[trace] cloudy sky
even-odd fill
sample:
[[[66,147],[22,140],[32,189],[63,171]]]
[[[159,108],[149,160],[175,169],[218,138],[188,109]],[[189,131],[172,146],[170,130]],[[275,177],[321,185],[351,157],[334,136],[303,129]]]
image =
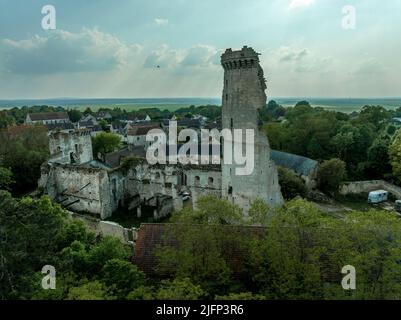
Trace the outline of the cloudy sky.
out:
[[[262,54],[261,59],[268,81],[268,95],[278,97],[401,97],[401,0],[150,0],[82,0],[78,1],[60,0],[0,0],[0,99],[75,97],[89,98],[192,97],[220,97],[222,88],[222,69],[219,65],[220,55],[225,48],[240,48],[244,45],[252,46]],[[49,4],[56,8],[56,30],[43,30],[41,23],[44,16],[41,12],[43,6]],[[344,29],[343,22],[345,15],[342,10],[345,5],[353,5],[356,13],[355,29]]]

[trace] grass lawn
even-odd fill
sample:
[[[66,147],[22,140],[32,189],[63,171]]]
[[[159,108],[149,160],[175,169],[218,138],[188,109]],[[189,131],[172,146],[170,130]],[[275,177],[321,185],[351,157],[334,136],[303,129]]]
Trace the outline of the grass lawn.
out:
[[[368,211],[371,209],[379,208],[372,205],[367,202],[368,196],[367,192],[366,194],[364,193],[365,194],[351,195],[344,196],[340,195],[336,195],[335,199],[336,201],[344,206],[357,211]]]
[[[368,197],[368,193],[362,193],[364,194],[350,195],[345,196],[337,195],[335,198],[336,201],[342,205],[349,208],[353,210],[362,211],[368,211],[372,209],[380,210],[384,210],[384,207],[390,203],[391,204],[395,203],[396,198],[390,194],[389,198],[387,199],[389,200],[384,203],[378,204],[369,204],[367,201]]]

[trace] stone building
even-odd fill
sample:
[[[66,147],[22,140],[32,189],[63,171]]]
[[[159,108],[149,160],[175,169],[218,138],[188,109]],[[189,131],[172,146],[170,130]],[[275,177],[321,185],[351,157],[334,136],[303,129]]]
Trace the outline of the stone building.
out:
[[[304,180],[307,189],[311,190],[317,187],[319,165],[318,161],[305,157],[297,155],[274,150],[271,150],[271,157],[277,166],[283,167],[291,170],[297,175]]]
[[[141,124],[131,125],[130,129],[128,129],[127,136],[127,143],[136,146],[142,146],[147,148],[151,143],[147,141],[146,142],[146,137],[149,131],[155,129],[160,129],[161,127],[159,123],[147,123],[145,124]]]
[[[69,163],[74,164],[81,164],[89,162],[93,160],[92,147],[90,132],[89,130],[74,130],[71,132],[56,132],[50,135],[49,140],[49,144],[50,158],[49,162],[61,163],[65,164]]]
[[[211,195],[226,198],[243,208],[246,214],[252,201],[256,199],[261,199],[270,205],[280,205],[284,202],[280,190],[276,168],[270,157],[270,150],[267,137],[259,131],[259,117],[258,109],[266,105],[265,82],[257,53],[251,48],[245,47],[238,51],[227,50],[222,57],[222,64],[225,71],[224,81],[222,117],[222,127],[229,130],[240,129],[251,129],[255,131],[254,169],[250,175],[237,176],[235,170],[239,165],[214,163],[212,164],[162,164],[150,165],[144,156],[143,146],[133,146],[106,156],[105,162],[93,161],[90,134],[84,130],[79,130],[70,134],[53,133],[50,137],[51,160],[42,166],[42,175],[39,185],[52,199],[73,211],[93,214],[103,219],[110,217],[120,206],[139,216],[150,212],[155,218],[159,218],[183,207],[183,193],[190,194],[192,206],[196,208],[197,199],[203,195]]]
[[[104,219],[110,216],[112,212],[116,210],[121,203],[123,195],[122,172],[114,172],[106,165],[93,159],[91,137],[89,130],[77,130],[70,133],[60,132],[51,133],[49,138],[50,158],[48,162],[42,165],[41,170],[41,177],[39,181],[39,188],[49,195],[52,200],[73,211],[92,214]]]
[[[53,124],[70,123],[69,115],[65,112],[45,112],[43,113],[31,113],[27,114],[25,122],[25,124],[29,125],[36,124],[41,124],[45,125],[49,124]]]
[[[263,70],[259,63],[259,55],[252,48],[244,47],[238,51],[227,49],[221,58],[221,63],[224,69],[224,85],[222,101],[222,129],[228,128],[232,131],[236,129],[250,129],[255,132],[254,149],[254,171],[249,175],[239,176],[236,172],[237,164],[222,164],[222,196],[230,199],[235,203],[247,210],[252,200],[259,198],[272,205],[281,205],[283,201],[278,180],[278,175],[275,165],[270,158],[270,149],[267,136],[259,130],[260,121],[259,116],[259,109],[266,106],[266,85]],[[246,142],[242,142],[242,150],[248,147]],[[238,142],[233,139],[232,143],[234,148]]]

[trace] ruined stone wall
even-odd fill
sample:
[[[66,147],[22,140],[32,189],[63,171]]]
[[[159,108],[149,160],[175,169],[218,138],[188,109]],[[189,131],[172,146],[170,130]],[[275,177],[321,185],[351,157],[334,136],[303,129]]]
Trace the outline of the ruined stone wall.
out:
[[[149,198],[158,193],[164,194],[173,197],[173,198],[177,196],[181,184],[179,172],[174,166],[152,166],[146,163],[142,163],[130,169],[127,176],[127,180],[126,184],[128,193],[132,195],[139,194],[144,198]]]
[[[67,133],[68,132],[55,132],[50,135],[49,138],[50,162],[65,163],[71,163],[80,164],[89,162],[93,160],[93,155],[91,137],[90,131],[86,130],[80,130]]]
[[[174,209],[179,211],[182,207],[182,200],[179,194],[181,190],[181,181],[182,179],[180,170],[176,166],[162,165],[151,166],[145,162],[140,164],[139,164],[129,170],[126,179],[125,187],[127,196],[132,199],[129,205],[131,207],[135,207],[159,194],[165,195],[173,198],[172,208],[168,208],[169,213]],[[159,214],[165,216],[164,208]],[[169,207],[170,203],[166,206]]]
[[[173,208],[166,211],[180,210],[183,205],[182,196],[179,194],[183,191],[190,191],[194,208],[199,197],[203,195],[212,195],[220,198],[222,181],[220,166],[200,166],[190,165],[186,166],[176,165],[150,165],[146,163],[142,163],[129,170],[126,179],[126,188],[127,194],[131,197],[138,195],[142,202],[147,200],[158,194],[169,196],[173,199]],[[159,215],[166,216],[161,211]],[[134,200],[136,204],[140,203],[136,200]],[[166,204],[168,207],[170,204]]]
[[[253,129],[255,134],[254,153],[254,171],[249,175],[240,176],[236,174],[235,169],[243,166],[222,164],[222,195],[241,207],[247,212],[252,201],[258,198],[263,200],[272,205],[281,205],[283,201],[280,189],[276,167],[270,158],[270,148],[266,135],[259,130],[259,109],[266,106],[266,96],[265,92],[266,86],[262,68],[259,63],[258,54],[251,48],[244,47],[241,51],[234,51],[228,49],[222,56],[221,62],[224,69],[224,81],[222,115],[222,129],[243,129]],[[240,144],[234,141],[230,141],[243,150],[249,147],[244,143]],[[242,139],[245,141],[245,132]],[[227,138],[223,143],[228,143]]]
[[[39,185],[53,200],[59,203],[63,206],[67,206],[69,210],[77,212],[85,212],[97,215],[102,219],[110,217],[114,208],[110,200],[110,190],[109,177],[107,171],[102,169],[92,169],[84,167],[70,165],[48,164],[42,175]]]
[[[366,193],[377,190],[385,190],[391,193],[400,199],[401,199],[401,188],[395,185],[389,183],[383,180],[372,180],[368,181],[360,181],[343,183],[339,189],[340,194],[344,195],[351,194],[357,194]]]
[[[121,170],[116,171],[108,172],[108,183],[104,185],[102,191],[104,199],[109,199],[106,205],[108,205],[107,211],[112,212],[116,211],[119,207],[123,207],[127,204],[124,202],[126,193],[125,187],[126,183],[126,178],[124,174]]]
[[[138,230],[137,228],[126,228],[114,222],[108,221],[103,221],[99,219],[85,215],[78,214],[70,211],[70,216],[75,219],[82,221],[86,226],[86,227],[97,235],[106,236],[111,236],[117,238],[122,242],[133,246],[137,238]]]
[[[143,146],[147,149],[151,144],[153,142],[150,142],[146,141],[146,135],[140,135],[136,136],[128,135],[127,138],[127,143],[136,146]]]
[[[217,171],[197,169],[189,169],[184,171],[187,190],[191,193],[192,201],[193,208],[196,209],[196,204],[199,198],[200,197],[206,195],[212,195],[218,198],[221,198],[221,194],[222,180],[221,171]]]

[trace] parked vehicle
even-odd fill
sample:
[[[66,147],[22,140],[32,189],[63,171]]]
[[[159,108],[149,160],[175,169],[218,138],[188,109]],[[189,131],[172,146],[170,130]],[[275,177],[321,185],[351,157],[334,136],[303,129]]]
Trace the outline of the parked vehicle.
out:
[[[376,204],[381,203],[388,200],[389,192],[384,190],[376,190],[378,191],[373,191],[369,193],[368,200],[369,203]]]
[[[182,192],[182,200],[185,201],[189,200],[190,198],[190,194],[188,192],[184,192],[183,194]]]
[[[396,200],[395,203],[395,209],[396,211],[401,213],[401,200]]]

